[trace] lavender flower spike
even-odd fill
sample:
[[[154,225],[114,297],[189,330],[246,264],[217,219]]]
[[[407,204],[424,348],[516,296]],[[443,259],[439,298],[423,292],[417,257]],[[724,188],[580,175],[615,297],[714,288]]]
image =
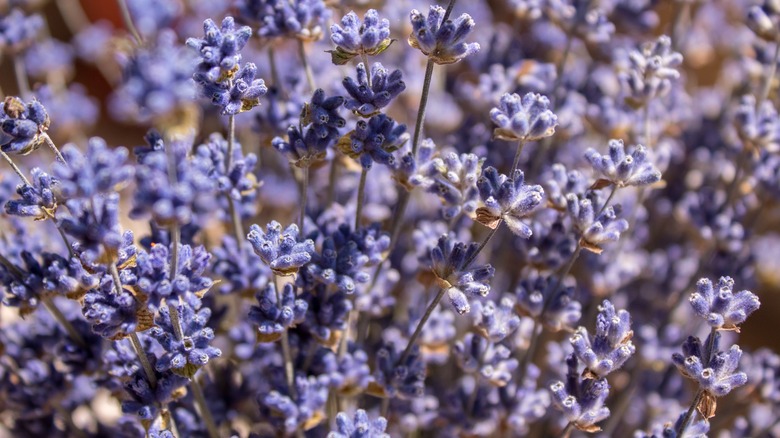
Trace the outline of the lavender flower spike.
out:
[[[588,374],[594,378],[601,378],[618,369],[635,353],[636,349],[631,340],[633,333],[630,329],[630,314],[625,310],[616,311],[614,306],[606,299],[600,307],[597,318],[595,335],[591,338],[586,328],[580,327],[570,339],[575,355],[585,364]]]
[[[266,226],[266,233],[256,224],[251,226],[247,237],[255,252],[265,264],[267,264],[276,275],[286,276],[295,274],[300,267],[309,262],[315,250],[313,241],[309,239],[299,242],[299,231],[297,225],[293,224],[282,230],[282,226],[277,221],[273,221]]]
[[[706,391],[710,396],[719,397],[727,395],[735,388],[746,384],[748,379],[744,372],[737,372],[739,361],[742,355],[742,351],[739,346],[733,345],[728,352],[720,351],[713,355],[709,362],[705,364],[705,352],[699,339],[695,337],[689,337],[682,346],[683,354],[673,353],[672,360],[675,365],[686,378],[696,381],[701,389]],[[712,333],[711,336],[721,337],[719,333]],[[713,348],[713,350],[717,350],[717,339]]]
[[[634,186],[645,186],[658,182],[661,178],[661,173],[648,158],[646,148],[640,144],[636,146],[627,153],[623,140],[609,140],[609,155],[601,155],[595,150],[591,148],[586,151],[585,158],[599,175],[604,180],[619,187]]]
[[[493,276],[495,271],[491,265],[484,265],[469,269],[468,265],[479,247],[477,243],[466,244],[461,242],[456,242],[452,236],[444,235],[439,238],[437,246],[432,249],[430,254],[432,261],[432,270],[437,279],[438,285],[447,291],[449,299],[456,311],[460,314],[464,314],[470,312],[469,296],[487,296],[490,290],[489,281]]]
[[[379,13],[374,9],[370,9],[365,14],[363,24],[353,10],[341,18],[341,25],[335,24],[331,26],[331,40],[336,46],[336,50],[330,51],[333,63],[337,65],[343,65],[353,58],[360,55],[378,55],[387,49],[395,41],[390,38],[389,20],[385,19],[379,20]]]
[[[744,322],[748,316],[759,308],[760,302],[757,296],[750,291],[744,290],[733,294],[734,279],[728,277],[721,277],[718,282],[717,290],[713,287],[713,283],[709,279],[703,278],[698,281],[696,286],[697,290],[690,297],[689,301],[696,314],[705,319],[711,327],[721,330],[733,330],[739,332],[738,325]]]
[[[443,22],[445,11],[441,6],[431,5],[428,17],[415,9],[411,11],[410,18],[413,30],[408,39],[408,43],[414,48],[419,50],[437,64],[449,64],[457,62],[479,51],[481,46],[477,43],[467,43],[462,40],[475,28],[475,21],[467,14],[463,14],[456,19]]]
[[[371,82],[369,86],[367,67],[361,62],[357,67],[357,81],[347,76],[343,81],[343,86],[351,98],[346,100],[345,106],[357,115],[368,117],[378,114],[380,110],[390,104],[406,87],[402,79],[402,74],[400,70],[395,70],[391,72],[383,67],[381,63],[374,63],[370,68]]]
[[[257,338],[258,342],[273,342],[281,338],[282,332],[304,321],[309,304],[303,299],[297,299],[293,285],[289,283],[285,284],[280,294],[277,294],[276,287],[273,282],[269,282],[256,296],[259,306],[251,306],[248,317],[253,324],[258,326]]]
[[[16,216],[27,217],[32,217],[37,220],[43,220],[53,216],[57,208],[57,204],[53,190],[58,185],[58,181],[45,172],[38,168],[33,168],[31,172],[32,180],[32,185],[22,184],[17,186],[16,191],[21,198],[7,201],[4,207],[7,214]]]
[[[223,19],[220,28],[212,19],[206,19],[203,24],[204,32],[204,38],[188,38],[186,44],[198,52],[200,61],[197,67],[197,71],[203,73],[212,82],[221,82],[231,78],[235,73],[241,60],[240,52],[249,40],[252,34],[252,29],[248,26],[236,27],[234,18],[229,16]]]
[[[532,236],[532,229],[521,220],[540,206],[544,197],[544,191],[540,185],[529,186],[524,184],[524,175],[522,171],[515,169],[512,180],[501,174],[493,167],[488,167],[483,172],[477,183],[483,206],[476,210],[477,221],[494,230],[502,219],[514,234],[526,238]]]
[[[621,233],[625,232],[628,228],[628,222],[624,219],[618,219],[615,209],[611,206],[604,209],[597,218],[592,203],[589,199],[579,199],[575,194],[569,194],[566,196],[567,202],[567,209],[576,229],[580,234],[580,243],[584,248],[596,253],[600,253],[604,250],[601,247],[602,244],[619,240]]]
[[[563,412],[566,419],[578,429],[590,433],[597,432],[601,430],[596,423],[605,419],[610,415],[610,410],[604,405],[609,393],[609,385],[606,379],[595,380],[592,384],[589,380],[580,382],[575,379],[567,378],[567,384],[559,380],[550,386],[554,405]],[[567,359],[567,362],[571,363],[571,359]]]
[[[331,432],[327,435],[327,438],[390,438],[390,435],[384,432],[387,426],[387,420],[381,416],[372,421],[370,420],[366,411],[359,409],[355,412],[354,419],[344,412],[339,412],[336,417],[336,423],[337,431]]]
[[[501,97],[499,107],[493,108],[490,112],[491,119],[497,126],[494,131],[494,136],[499,139],[525,142],[538,140],[553,135],[558,122],[557,116],[549,108],[550,103],[547,97],[534,93],[527,93],[522,98],[517,94],[506,93]]]
[[[50,122],[49,116],[41,103],[35,100],[25,104],[20,98],[9,96],[5,98],[0,117],[0,150],[7,153],[26,155],[35,150],[42,144],[43,140],[41,136],[48,129]]]

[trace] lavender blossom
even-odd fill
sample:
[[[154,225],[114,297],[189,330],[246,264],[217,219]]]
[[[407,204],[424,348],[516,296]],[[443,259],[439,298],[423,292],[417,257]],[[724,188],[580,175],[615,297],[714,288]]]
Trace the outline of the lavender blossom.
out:
[[[275,38],[279,37],[294,38],[306,41],[314,41],[321,38],[323,32],[322,27],[330,17],[330,11],[322,0],[242,0],[239,5],[239,10],[243,17],[259,22],[258,35],[262,38]]]
[[[90,198],[99,194],[109,194],[120,190],[127,185],[134,175],[134,169],[128,162],[128,150],[124,148],[109,148],[104,140],[99,137],[94,137],[89,140],[87,151],[83,153],[74,145],[70,144],[63,147],[62,154],[67,163],[56,163],[53,172],[61,187],[61,193],[66,199],[81,198]]]
[[[585,158],[604,181],[619,187],[634,186],[645,186],[658,182],[661,178],[661,172],[657,169],[649,158],[647,149],[640,144],[627,151],[622,140],[609,140],[609,155],[600,155],[595,149],[588,149],[585,154]]]
[[[476,211],[478,205],[479,193],[477,182],[482,172],[482,165],[484,161],[474,154],[463,154],[449,153],[433,157],[436,147],[429,138],[421,142],[418,152],[416,173],[413,169],[408,181],[411,186],[420,186],[430,193],[438,195],[444,207],[442,211],[443,218],[449,220],[462,213],[470,215]]]
[[[694,380],[702,390],[715,397],[721,397],[726,395],[734,389],[747,383],[747,375],[743,372],[738,372],[739,361],[742,355],[742,351],[737,345],[733,345],[727,352],[717,351],[718,339],[721,335],[716,332],[709,336],[717,336],[713,346],[712,352],[708,352],[703,348],[700,339],[690,336],[682,346],[683,354],[674,353],[672,360],[675,365],[686,378]]]
[[[10,200],[6,202],[4,207],[7,214],[14,216],[31,217],[37,220],[44,220],[54,216],[57,208],[57,201],[54,193],[59,185],[59,181],[38,168],[33,168],[31,172],[32,185],[22,184],[18,185],[16,190],[21,199]]]
[[[510,180],[506,175],[500,174],[494,167],[488,167],[482,173],[477,183],[481,200],[483,205],[476,210],[477,221],[494,230],[503,220],[512,232],[519,236],[527,238],[531,236],[532,232],[531,228],[521,221],[540,206],[544,197],[544,191],[540,185],[529,186],[524,184],[524,175],[522,171],[515,170]]]
[[[757,104],[756,99],[753,95],[746,95],[741,98],[739,106],[735,115],[735,122],[737,133],[744,146],[750,150],[755,151],[765,150],[769,152],[777,152],[780,147],[780,119],[774,106],[771,101],[764,101],[759,109],[755,108]]]
[[[606,299],[599,307],[599,313],[597,317],[595,335],[591,338],[586,328],[580,326],[570,340],[575,355],[585,364],[587,372],[595,378],[603,378],[608,374],[622,367],[625,362],[637,351],[631,340],[633,333],[630,329],[630,314],[625,310],[616,311],[613,305]]]
[[[507,94],[501,97],[499,107],[491,109],[490,114],[491,119],[497,126],[494,132],[495,138],[524,142],[538,140],[553,135],[557,124],[557,116],[549,109],[550,101],[544,96],[533,93],[527,93],[522,98],[517,94]]]
[[[153,317],[143,302],[139,301],[128,291],[122,288],[120,293],[115,286],[113,278],[109,275],[104,275],[101,279],[98,287],[89,291],[84,297],[83,312],[84,316],[91,324],[94,332],[105,338],[114,340],[123,338],[133,333],[146,330],[153,325]]]
[[[341,19],[341,25],[334,23],[331,27],[331,42],[336,45],[336,50],[330,51],[333,63],[339,65],[345,64],[354,57],[364,55],[376,56],[386,50],[393,41],[390,37],[390,23],[388,19],[379,19],[379,13],[374,9],[370,9],[365,13],[363,23],[353,10],[348,13]]]
[[[469,297],[486,296],[490,291],[489,281],[493,276],[496,270],[490,265],[486,265],[474,267],[469,266],[479,247],[477,243],[466,244],[461,242],[456,242],[452,235],[444,235],[439,238],[437,246],[431,250],[430,257],[432,262],[431,269],[436,277],[437,285],[446,290],[450,301],[456,311],[461,315],[470,311]]]
[[[479,334],[492,342],[496,343],[500,342],[513,333],[520,327],[520,319],[514,312],[514,299],[505,296],[498,304],[491,300],[487,300],[484,305],[480,304],[475,312],[475,317],[474,326]]]
[[[313,428],[325,418],[324,411],[328,396],[328,378],[324,376],[306,378],[298,375],[295,380],[295,397],[275,390],[265,393],[261,393],[258,399],[261,415],[273,424],[276,429],[292,435],[297,430],[307,430]]]
[[[292,224],[283,230],[281,224],[273,220],[266,227],[266,233],[256,224],[251,226],[247,238],[252,245],[255,252],[261,259],[277,275],[287,276],[297,272],[299,268],[309,262],[315,250],[313,241],[309,239],[299,242],[299,231],[297,225]]]
[[[418,347],[414,346],[411,352],[402,363],[395,364],[401,354],[392,345],[385,345],[376,353],[375,381],[369,385],[368,393],[387,398],[396,398],[407,399],[421,397],[424,393],[424,383],[426,372],[425,365],[421,359]]]
[[[631,68],[620,76],[627,89],[626,102],[633,107],[642,107],[655,98],[664,96],[670,92],[673,81],[679,78],[680,74],[677,68],[683,61],[682,55],[672,49],[671,39],[667,36],[663,35],[655,41],[644,44],[640,50],[630,52],[628,56]]]
[[[235,115],[252,109],[260,104],[259,100],[268,90],[262,79],[255,79],[258,70],[254,63],[247,63],[238,70],[230,81],[220,82],[213,82],[203,74],[196,73],[194,78],[200,87],[200,96],[210,98],[212,103],[221,108],[221,115]]]
[[[357,66],[357,81],[348,76],[341,82],[351,98],[346,100],[345,107],[351,110],[356,114],[366,118],[374,116],[391,103],[399,94],[405,90],[406,85],[402,79],[402,74],[400,70],[395,70],[391,72],[379,63],[374,63],[370,68],[371,81],[369,85],[367,67],[361,62]]]
[[[341,152],[350,157],[359,161],[363,169],[370,169],[374,162],[389,166],[393,166],[395,162],[392,153],[400,148],[408,140],[408,135],[404,135],[407,127],[382,114],[371,117],[368,121],[359,120],[354,131],[348,136],[340,140],[338,146]]]
[[[3,111],[0,115],[0,148],[3,152],[13,154],[26,155],[40,147],[44,140],[42,136],[48,129],[50,120],[46,110],[40,102],[33,100],[26,105],[20,98],[9,96],[4,99]]]
[[[5,51],[19,52],[32,43],[35,39],[45,24],[41,15],[35,13],[27,15],[20,9],[14,8],[0,19],[0,50]]]
[[[581,318],[581,303],[574,298],[575,292],[573,287],[559,287],[557,291],[553,291],[551,285],[554,279],[542,276],[531,276],[521,281],[516,291],[517,297],[516,311],[523,316],[529,316],[542,323],[545,327],[553,332],[557,332],[562,330],[573,331],[576,324]]]
[[[206,307],[200,307],[200,300],[190,297],[190,299],[172,303],[167,307],[161,307],[155,320],[156,326],[151,329],[150,333],[160,344],[165,352],[157,361],[155,368],[158,372],[164,372],[170,370],[177,374],[192,377],[199,368],[204,366],[211,360],[222,355],[221,350],[210,345],[214,338],[214,331],[206,325],[211,315],[211,310]],[[177,319],[171,318],[169,310],[177,311]],[[176,320],[180,325],[180,330],[173,326]]]
[[[408,39],[409,44],[414,48],[419,50],[437,64],[449,64],[457,62],[479,51],[481,46],[477,43],[467,43],[463,41],[475,26],[474,20],[467,14],[463,14],[454,20],[449,19],[443,22],[445,11],[441,6],[431,5],[427,17],[415,9],[411,11],[410,18],[413,30]]]
[[[274,284],[270,283],[255,295],[259,305],[250,307],[248,319],[257,326],[258,333],[256,338],[260,342],[274,342],[281,338],[282,332],[303,322],[309,305],[305,300],[296,298],[294,286],[289,283],[285,284],[279,294]]]
[[[205,79],[212,83],[223,82],[232,78],[239,66],[241,59],[241,51],[247,43],[252,34],[252,29],[248,26],[236,27],[234,18],[229,16],[223,19],[220,28],[212,19],[207,19],[203,22],[204,38],[189,38],[185,43],[199,54],[199,63],[197,67],[197,72],[203,74]]]
[[[610,416],[610,410],[605,405],[605,401],[609,394],[610,386],[606,379],[579,381],[577,369],[577,360],[572,356],[566,359],[569,369],[566,382],[558,381],[550,385],[554,407],[563,412],[564,417],[578,429],[590,433],[602,430],[595,424]]]
[[[617,213],[614,207],[610,206],[603,209],[597,218],[592,203],[589,199],[579,199],[575,194],[570,194],[566,196],[568,204],[567,207],[569,215],[573,221],[574,225],[580,236],[580,242],[584,248],[597,253],[602,251],[601,245],[619,240],[621,233],[625,232],[628,228],[628,222],[624,219],[617,219]]]
[[[333,431],[328,434],[328,438],[390,438],[390,435],[384,432],[387,426],[387,420],[380,416],[373,420],[370,420],[367,413],[363,409],[358,409],[355,413],[353,418],[343,412],[339,412],[336,416],[336,423],[337,431]]]
[[[706,321],[714,329],[739,331],[739,325],[745,321],[747,317],[760,307],[760,302],[757,296],[750,291],[744,290],[733,294],[734,279],[728,277],[721,277],[718,282],[717,291],[709,279],[703,278],[697,282],[696,287],[697,291],[690,295],[689,301],[695,313]]]

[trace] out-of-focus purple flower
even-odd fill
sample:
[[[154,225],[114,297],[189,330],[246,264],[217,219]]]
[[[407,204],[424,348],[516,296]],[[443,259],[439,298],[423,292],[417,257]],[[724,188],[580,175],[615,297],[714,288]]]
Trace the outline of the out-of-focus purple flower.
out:
[[[411,399],[423,396],[425,391],[424,383],[426,372],[425,365],[420,356],[419,348],[415,345],[402,363],[395,365],[401,354],[391,345],[384,345],[376,354],[376,365],[374,373],[375,380],[369,385],[368,393],[385,398]]]
[[[602,251],[601,246],[602,244],[619,240],[621,233],[625,232],[628,228],[628,222],[624,219],[618,219],[615,209],[611,206],[604,208],[597,218],[591,200],[587,199],[581,199],[573,194],[566,195],[568,213],[574,224],[574,225],[580,236],[580,241],[584,248],[597,253]]]
[[[760,37],[771,42],[777,42],[780,35],[780,6],[772,0],[763,0],[758,4],[752,5],[748,10],[746,16],[746,20],[748,27]]]
[[[56,123],[50,127],[52,132],[56,135],[74,136],[82,133],[95,124],[100,114],[100,108],[96,99],[88,95],[85,87],[79,83],[70,83],[66,89],[56,90],[47,85],[39,87],[36,92],[38,97]]]
[[[50,121],[47,111],[41,103],[35,99],[26,104],[21,99],[11,96],[5,98],[0,119],[0,149],[6,153],[26,155],[35,150],[43,143],[42,135],[47,131]]]
[[[554,332],[563,330],[572,331],[581,317],[581,303],[574,299],[575,290],[571,287],[559,287],[554,296],[548,296],[553,293],[551,285],[553,279],[543,276],[530,276],[521,281],[517,289],[517,298],[516,311],[522,315],[529,316],[542,323],[548,329]]]
[[[295,38],[307,41],[314,41],[320,39],[324,33],[322,28],[330,17],[331,12],[322,0],[240,0],[237,5],[241,18],[259,24],[258,35],[262,38],[274,38],[278,37]]]
[[[662,35],[656,40],[642,45],[641,49],[630,52],[628,58],[630,65],[629,70],[624,72],[620,76],[626,88],[625,101],[633,107],[642,107],[655,98],[664,96],[671,91],[672,81],[678,79],[680,74],[677,68],[683,61],[682,55],[672,49],[671,39],[667,35]]]
[[[585,158],[602,179],[619,187],[634,186],[645,186],[660,181],[661,173],[654,165],[648,155],[647,149],[641,144],[627,150],[622,140],[609,140],[609,155],[601,155],[596,150],[591,148],[586,151]]]
[[[387,421],[384,417],[380,416],[373,420],[370,420],[368,414],[363,409],[358,409],[352,418],[344,412],[339,412],[336,417],[336,431],[331,431],[326,438],[390,438],[390,435],[384,432],[387,426]]]
[[[444,206],[442,212],[445,219],[449,220],[461,213],[471,215],[477,210],[479,195],[477,187],[477,182],[482,173],[482,165],[484,161],[474,154],[459,154],[453,152],[433,157],[437,146],[429,139],[425,139],[420,145],[416,159],[417,168],[408,179],[409,183],[413,186],[420,186],[430,193],[437,194]]]
[[[149,214],[159,226],[167,226],[175,222],[181,225],[193,223],[197,224],[214,211],[215,201],[213,194],[215,183],[209,176],[213,162],[197,155],[189,156],[189,145],[181,141],[173,141],[165,145],[157,132],[151,131],[146,137],[149,147],[134,150],[140,164],[136,168],[136,188],[133,201],[133,208],[130,212],[131,218],[138,218]],[[169,179],[168,160],[170,154],[176,162],[176,183],[172,184]],[[166,146],[173,149],[169,155],[165,150]]]
[[[519,364],[518,360],[512,357],[511,351],[505,346],[501,344],[495,344],[485,338],[469,333],[464,336],[463,341],[457,341],[453,349],[454,355],[458,365],[465,373],[473,374],[478,373],[492,385],[498,387],[505,387],[511,380],[514,372]]]
[[[36,78],[45,79],[47,75],[52,74],[61,75],[65,76],[71,74],[73,69],[73,50],[70,45],[52,38],[48,38],[31,46],[24,54],[24,61],[29,75]]]
[[[407,42],[414,48],[420,51],[438,64],[449,64],[457,62],[479,51],[481,46],[477,43],[466,43],[464,40],[475,27],[475,21],[467,14],[463,14],[454,20],[443,21],[446,9],[436,5],[431,5],[427,17],[415,9],[411,11],[410,18],[412,30]]]
[[[20,9],[14,8],[6,15],[0,18],[0,50],[6,51],[17,52],[22,50],[33,42],[45,24],[43,18],[37,13],[27,15]]]
[[[206,142],[197,147],[195,153],[199,156],[211,161],[212,165],[209,174],[210,178],[217,181],[217,190],[233,200],[242,207],[242,217],[244,214],[253,215],[255,211],[256,190],[259,184],[253,171],[257,161],[257,156],[253,154],[243,155],[240,147],[234,147],[232,160],[230,169],[226,169],[228,142],[218,133],[211,134]]]
[[[144,294],[148,304],[156,309],[161,308],[163,299],[169,302],[177,302],[185,300],[194,295],[201,295],[213,285],[213,281],[204,274],[208,266],[211,256],[205,248],[201,246],[180,245],[178,260],[178,266],[175,277],[171,281],[170,254],[168,246],[163,244],[154,244],[149,252],[139,251],[135,260],[135,265],[132,269],[123,271],[123,282],[133,286],[139,293]]]
[[[742,97],[734,118],[737,132],[740,139],[746,148],[753,151],[760,151],[764,150],[773,153],[777,152],[780,147],[780,119],[776,110],[771,100],[766,100],[762,103],[761,108],[756,108],[757,101],[753,95],[746,95]]]
[[[275,390],[265,393],[261,393],[258,397],[261,415],[278,430],[292,436],[297,430],[308,430],[318,425],[323,419],[327,418],[324,412],[328,396],[328,386],[329,382],[327,376],[311,377],[295,376],[295,398],[290,394],[284,394]]]
[[[503,220],[514,234],[527,238],[531,236],[532,232],[531,228],[521,221],[540,206],[544,197],[544,189],[538,185],[531,186],[524,184],[524,173],[518,169],[514,171],[511,179],[500,173],[494,167],[488,167],[482,173],[477,183],[482,204],[476,211],[477,221],[494,230],[499,224]]]
[[[98,264],[115,259],[116,253],[122,245],[124,240],[121,226],[119,222],[119,196],[116,192],[105,196],[100,196],[93,199],[74,199],[67,201],[66,205],[72,215],[61,217],[61,227],[63,231],[75,239],[71,243],[74,249],[84,263],[88,265]]]
[[[114,340],[123,338],[132,333],[145,330],[151,327],[153,323],[153,317],[143,302],[136,299],[134,295],[123,288],[118,292],[112,277],[106,274],[101,278],[99,286],[91,290],[84,296],[83,309],[84,316],[91,324],[94,332],[105,338]]]
[[[136,48],[135,52],[126,57],[121,57],[119,61],[123,69],[123,82],[115,91],[110,101],[109,111],[121,120],[128,120],[142,123],[171,114],[174,110],[190,103],[196,95],[195,85],[191,78],[196,60],[191,50],[181,47],[176,41],[176,35],[171,31],[162,31],[152,45]],[[157,9],[154,5],[150,9]]]
[[[214,333],[212,329],[206,326],[211,315],[211,310],[207,307],[200,307],[200,300],[191,296],[189,299],[176,302],[169,302],[169,306],[160,308],[155,319],[156,326],[151,329],[150,333],[160,344],[165,352],[157,361],[155,367],[158,372],[170,370],[178,374],[192,377],[199,368],[207,364],[209,360],[221,356],[221,350],[210,345],[214,338]],[[178,321],[181,329],[181,339],[178,338],[178,328],[173,327],[174,321]],[[177,319],[171,318],[170,310],[177,311]]]
[[[135,26],[142,36],[147,37],[152,37],[167,28],[171,28],[175,21],[183,11],[183,4],[178,0],[128,0],[127,5],[132,19]]]
[[[290,283],[285,284],[280,293],[276,291],[276,287],[272,282],[255,295],[259,305],[250,307],[248,318],[258,329],[257,340],[261,342],[274,342],[279,339],[284,331],[304,321],[306,312],[309,304],[304,300],[296,297],[294,286]]]
[[[557,117],[549,108],[550,102],[546,97],[535,93],[527,93],[522,98],[517,94],[506,94],[502,96],[498,107],[494,108],[490,111],[490,117],[497,126],[494,131],[495,138],[524,142],[538,140],[553,135],[557,124]]]
[[[599,307],[599,312],[596,323],[596,333],[591,337],[585,327],[579,327],[570,340],[575,355],[585,364],[587,372],[591,373],[593,378],[603,378],[608,374],[622,367],[625,362],[635,353],[636,349],[631,340],[633,333],[630,328],[630,314],[625,310],[616,311],[613,305],[606,299]]]
[[[509,297],[503,297],[499,304],[491,300],[487,300],[484,305],[479,302],[475,303],[475,307],[478,307],[475,312],[475,317],[474,326],[479,334],[492,342],[496,343],[500,342],[519,328],[520,324],[520,319],[514,312],[514,300]]]
[[[389,166],[393,166],[395,162],[392,153],[397,150],[408,140],[408,136],[405,132],[407,127],[402,124],[398,124],[392,119],[382,114],[378,114],[367,121],[363,120],[358,121],[355,129],[349,137],[345,136],[338,144],[340,151],[351,158],[358,160],[364,169],[370,169],[374,162]]]
[[[549,204],[554,208],[562,211],[566,210],[568,204],[565,196],[572,193],[578,196],[584,195],[588,185],[587,181],[580,171],[576,170],[568,170],[563,164],[555,163],[550,167],[548,177],[544,179],[542,184]]]
[[[322,244],[321,250],[314,253],[311,262],[303,270],[301,280],[308,285],[318,284],[333,285],[340,291],[347,294],[356,293],[358,284],[368,283],[370,275],[364,268],[378,263],[389,246],[389,239],[387,235],[378,235],[377,229],[363,229],[353,232],[348,225],[342,224],[339,228],[325,238]]]
[[[734,330],[739,332],[739,325],[745,321],[749,315],[760,307],[760,302],[757,296],[748,290],[733,293],[734,280],[729,277],[720,277],[716,289],[711,281],[705,278],[700,279],[696,285],[696,291],[688,298],[695,313],[705,320],[713,328],[721,330]]]
[[[108,194],[117,192],[126,186],[134,176],[134,167],[128,163],[129,151],[123,147],[109,148],[104,140],[99,137],[94,137],[89,140],[87,151],[83,153],[74,145],[70,144],[63,147],[62,153],[67,163],[56,163],[52,171],[59,181],[62,195],[67,199],[81,198],[87,199],[99,194]]]
[[[481,296],[485,297],[490,291],[489,281],[493,277],[495,270],[491,265],[485,265],[474,267],[469,266],[480,245],[476,243],[466,244],[462,242],[456,242],[452,235],[444,235],[439,238],[437,246],[431,249],[430,255],[432,263],[431,267],[439,286],[447,291],[451,303],[457,312],[461,314],[470,312],[469,297]]]
[[[365,117],[370,117],[378,114],[380,110],[389,105],[406,87],[400,70],[395,70],[391,72],[379,63],[374,63],[370,68],[371,81],[369,86],[367,67],[362,63],[358,63],[356,81],[351,77],[346,77],[342,83],[345,89],[351,98],[346,100],[345,107],[351,110],[356,114]]]
[[[7,201],[4,207],[7,214],[15,216],[31,217],[37,220],[43,220],[54,216],[57,206],[57,201],[54,193],[59,183],[55,178],[38,168],[32,168],[31,173],[32,185],[22,184],[18,185],[16,191],[21,198]]]
[[[388,19],[379,19],[379,13],[374,9],[369,9],[366,13],[362,24],[355,11],[351,11],[341,19],[341,25],[335,23],[331,27],[331,42],[336,45],[336,50],[330,51],[333,63],[339,65],[345,64],[354,57],[361,55],[378,55],[388,48],[393,41],[390,37],[390,23]]]
[[[276,275],[287,276],[296,273],[300,267],[309,262],[315,250],[313,240],[307,239],[299,242],[299,231],[296,224],[292,224],[283,230],[281,224],[273,220],[266,227],[265,233],[257,224],[251,226],[247,237],[255,252],[261,259]]]
[[[104,20],[99,20],[81,29],[73,38],[72,43],[78,56],[88,62],[95,63],[101,62],[105,58],[109,51],[109,44],[114,32],[112,24],[108,21]]]

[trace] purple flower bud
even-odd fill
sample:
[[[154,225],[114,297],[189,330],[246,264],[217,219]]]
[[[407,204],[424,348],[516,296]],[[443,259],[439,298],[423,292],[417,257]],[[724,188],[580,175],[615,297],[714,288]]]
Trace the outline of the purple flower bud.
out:
[[[661,179],[661,173],[648,157],[648,150],[643,146],[639,145],[629,149],[628,154],[622,140],[609,140],[609,155],[601,155],[593,148],[586,150],[585,157],[600,177],[619,187],[634,186],[643,186],[653,184]]]
[[[251,226],[247,237],[255,252],[261,259],[275,274],[284,276],[293,274],[302,266],[309,262],[315,250],[313,241],[309,239],[299,242],[299,231],[297,225],[292,224],[283,230],[281,225],[275,220],[266,225],[266,233],[256,224]]]
[[[750,291],[744,290],[733,294],[734,280],[729,277],[720,277],[716,290],[711,281],[705,278],[700,279],[697,283],[697,291],[691,295],[689,301],[696,314],[705,319],[710,326],[717,329],[739,331],[738,325],[744,322],[748,316],[760,307],[760,302],[757,296]]]
[[[387,420],[380,416],[373,420],[370,420],[365,410],[358,409],[352,418],[347,414],[343,412],[339,412],[336,417],[336,425],[337,431],[333,431],[328,434],[326,438],[390,438],[390,435],[384,432],[387,426]]]
[[[371,67],[371,84],[369,85],[367,72],[365,64],[361,63],[357,65],[357,81],[348,76],[342,82],[345,89],[352,98],[345,101],[346,108],[363,117],[370,117],[378,114],[380,110],[389,105],[406,87],[402,79],[402,74],[400,70],[395,70],[391,72],[383,67],[381,63],[374,63]]]
[[[510,230],[516,235],[527,238],[533,234],[530,227],[521,220],[531,214],[536,208],[540,206],[544,197],[544,191],[540,185],[529,186],[524,184],[524,175],[522,171],[516,169],[511,180],[506,175],[500,174],[494,167],[488,167],[483,172],[477,183],[480,196],[483,206],[477,209],[477,221],[491,228],[495,228],[500,220],[505,221]]]
[[[420,51],[438,64],[449,64],[457,62],[479,51],[481,46],[477,43],[467,43],[463,41],[471,32],[475,26],[474,20],[467,14],[463,14],[454,20],[450,19],[443,21],[445,10],[441,6],[431,5],[428,17],[415,9],[411,11],[410,20],[413,28],[408,40],[409,44]]]
[[[600,312],[597,317],[595,334],[592,338],[585,327],[579,327],[570,340],[575,355],[585,364],[587,370],[595,375],[595,378],[603,378],[608,374],[622,367],[625,362],[635,353],[636,349],[631,340],[633,333],[630,329],[630,314],[625,310],[616,311],[614,306],[606,299],[599,308]]]
[[[499,107],[493,108],[490,112],[491,119],[497,126],[494,131],[497,138],[523,142],[539,140],[554,134],[557,123],[557,117],[549,108],[550,103],[547,97],[534,93],[527,93],[522,98],[517,94],[507,94],[501,97]]]

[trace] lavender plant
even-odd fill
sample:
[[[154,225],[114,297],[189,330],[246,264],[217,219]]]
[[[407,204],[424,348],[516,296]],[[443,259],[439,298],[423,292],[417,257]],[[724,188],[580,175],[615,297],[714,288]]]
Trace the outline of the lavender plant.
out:
[[[780,179],[777,66],[780,59],[780,9],[776,1],[634,2],[547,1],[387,2],[302,0],[166,1],[118,0],[122,26],[88,20],[87,2],[60,2],[45,9],[36,1],[0,2],[0,61],[8,75],[0,78],[0,391],[0,436],[265,437],[514,436],[759,437],[780,436],[780,349],[767,327],[777,275],[777,228]]]

